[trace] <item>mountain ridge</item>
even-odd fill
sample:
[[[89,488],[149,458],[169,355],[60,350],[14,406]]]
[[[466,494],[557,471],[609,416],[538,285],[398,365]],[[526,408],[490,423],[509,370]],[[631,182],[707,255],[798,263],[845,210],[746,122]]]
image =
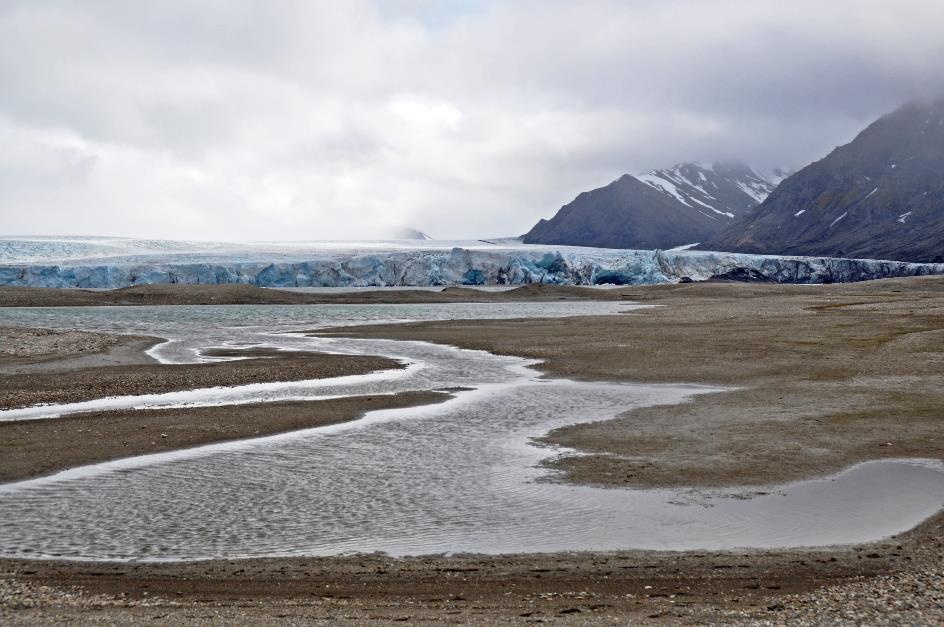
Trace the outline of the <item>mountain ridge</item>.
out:
[[[782,182],[772,194],[748,216],[743,217],[700,245],[700,249],[760,254],[809,255],[882,259],[922,262],[944,260],[944,150],[944,97],[933,101],[908,103],[868,125],[850,142],[836,148],[823,158],[807,166]]]
[[[570,203],[561,207],[551,219],[542,219],[521,239],[526,243],[590,246],[618,248],[672,248],[706,240],[723,229],[732,220],[749,212],[775,188],[776,184],[739,161],[705,164],[690,162],[636,176],[625,174],[608,185],[581,193]]]
[[[695,162],[678,163],[671,168],[651,171],[636,178],[676,198],[681,203],[698,211],[709,211],[708,217],[722,216],[732,219],[750,211],[768,196],[777,185],[745,164],[736,160],[706,164]]]

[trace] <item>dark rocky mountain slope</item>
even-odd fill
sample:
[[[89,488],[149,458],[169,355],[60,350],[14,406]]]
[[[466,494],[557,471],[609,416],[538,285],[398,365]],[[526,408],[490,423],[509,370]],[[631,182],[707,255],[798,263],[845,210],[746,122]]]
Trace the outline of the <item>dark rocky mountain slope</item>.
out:
[[[749,212],[772,191],[782,176],[763,177],[740,162],[708,164],[685,163],[636,177],[625,175],[605,187],[582,193],[572,202],[562,207],[551,220],[542,220],[523,237],[525,243],[649,249],[675,247],[704,241],[725,228],[736,218]]]
[[[690,211],[677,200],[629,175],[624,175],[607,186],[579,194],[575,200],[561,208],[552,219],[539,221],[522,239],[526,243],[572,245],[597,247],[649,249],[668,248],[700,241],[710,227],[711,219]]]
[[[760,206],[699,247],[703,249],[740,252],[866,258],[914,261],[944,260],[944,98],[932,102],[908,104],[868,126],[850,143],[835,149],[825,158],[808,166],[782,182]]]

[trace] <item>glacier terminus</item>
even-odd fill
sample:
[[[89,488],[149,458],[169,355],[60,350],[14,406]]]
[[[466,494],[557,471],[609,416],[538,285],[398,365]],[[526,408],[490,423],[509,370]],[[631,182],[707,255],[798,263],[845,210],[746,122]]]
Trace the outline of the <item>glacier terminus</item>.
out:
[[[246,284],[264,287],[352,287],[557,284],[561,285],[656,284],[712,280],[732,280],[806,284],[838,283],[885,278],[944,274],[944,265],[864,259],[759,255],[687,250],[629,250],[548,245],[525,245],[514,239],[465,241],[278,242],[218,243],[88,237],[0,238],[0,285],[29,287],[113,289],[148,284]]]

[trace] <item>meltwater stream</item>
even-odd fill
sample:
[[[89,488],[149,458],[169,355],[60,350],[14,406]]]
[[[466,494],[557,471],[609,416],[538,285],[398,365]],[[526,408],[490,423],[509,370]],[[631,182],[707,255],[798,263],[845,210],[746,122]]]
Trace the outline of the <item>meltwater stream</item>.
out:
[[[377,306],[150,308],[83,308],[79,310],[0,310],[0,323],[113,330],[175,338],[155,351],[164,361],[193,361],[204,346],[264,344],[286,348],[390,355],[410,362],[407,370],[333,380],[218,389],[143,399],[120,399],[117,406],[165,406],[393,393],[406,390],[468,388],[439,405],[372,412],[358,421],[316,429],[92,465],[37,479],[0,485],[0,555],[86,559],[155,560],[334,554],[379,551],[396,555],[453,552],[501,553],[642,548],[680,550],[839,544],[873,540],[907,529],[934,513],[944,501],[944,469],[939,462],[914,460],[884,461],[859,465],[831,478],[788,485],[749,499],[712,496],[697,491],[596,489],[549,483],[537,462],[559,452],[531,445],[531,439],[559,425],[611,418],[635,406],[680,402],[711,389],[693,386],[645,386],[542,379],[526,360],[423,343],[315,338],[272,332],[356,322],[451,317],[483,318],[614,313],[626,307],[608,303],[400,306],[393,313]],[[77,408],[45,407],[28,417],[39,419]]]

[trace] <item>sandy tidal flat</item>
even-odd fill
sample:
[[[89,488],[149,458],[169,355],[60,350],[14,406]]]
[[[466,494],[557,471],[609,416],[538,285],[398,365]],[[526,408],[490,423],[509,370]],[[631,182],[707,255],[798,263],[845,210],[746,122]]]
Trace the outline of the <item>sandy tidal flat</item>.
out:
[[[549,376],[635,382],[694,382],[731,387],[731,391],[699,396],[684,405],[639,408],[615,420],[561,428],[545,436],[548,442],[569,445],[590,455],[559,457],[550,463],[566,481],[618,486],[700,486],[761,485],[824,475],[861,460],[902,457],[942,458],[940,365],[944,360],[944,283],[939,279],[910,279],[842,286],[688,285],[613,290],[606,296],[668,306],[616,316],[534,321],[461,321],[343,329],[345,335],[423,340],[534,358]],[[737,622],[741,621],[938,624],[944,615],[941,591],[942,520],[939,514],[910,533],[868,545],[830,549],[702,553],[630,552],[597,554],[392,559],[380,557],[310,558],[154,565],[117,565],[5,560],[0,599],[6,621],[97,619],[122,622],[146,618],[168,622],[360,622],[368,619],[417,621],[450,617],[462,622],[522,622],[549,620],[582,623],[641,621]]]

